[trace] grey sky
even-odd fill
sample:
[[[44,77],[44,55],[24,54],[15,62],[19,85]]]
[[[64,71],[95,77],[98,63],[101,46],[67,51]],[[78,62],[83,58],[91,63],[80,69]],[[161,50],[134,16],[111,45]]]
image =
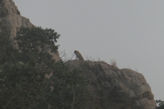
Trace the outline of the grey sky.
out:
[[[33,24],[38,25],[43,27],[47,27],[55,29],[61,36],[59,41],[60,47],[60,51],[65,51],[67,55],[71,58],[74,49],[78,49],[84,56],[86,58],[98,60],[99,59],[109,62],[111,61],[111,59],[116,61],[119,67],[131,68],[140,72],[144,74],[151,87],[156,98],[160,98],[164,100],[164,88],[162,84],[164,81],[163,79],[164,75],[163,69],[164,57],[164,14],[163,10],[164,0],[14,0],[18,6],[23,16],[29,17]]]

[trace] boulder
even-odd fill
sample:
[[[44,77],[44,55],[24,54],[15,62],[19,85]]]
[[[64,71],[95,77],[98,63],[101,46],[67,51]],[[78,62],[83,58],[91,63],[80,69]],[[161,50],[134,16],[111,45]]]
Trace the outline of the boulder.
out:
[[[130,69],[120,69],[115,66],[107,64],[108,63],[102,62],[95,62],[89,61],[81,62],[83,61],[73,60],[75,61],[70,61],[66,62],[66,66],[67,65],[69,69],[81,69],[81,72],[85,79],[88,80],[88,91],[89,93],[87,102],[86,100],[86,105],[80,106],[84,109],[155,109],[156,105],[151,89],[149,85],[142,74],[137,72]]]

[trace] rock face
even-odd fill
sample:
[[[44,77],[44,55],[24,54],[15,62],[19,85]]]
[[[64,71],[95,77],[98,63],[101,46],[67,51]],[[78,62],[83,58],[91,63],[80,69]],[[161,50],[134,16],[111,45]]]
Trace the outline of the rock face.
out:
[[[132,70],[128,69],[118,69],[117,67],[107,64],[104,62],[95,62],[87,61],[83,62],[79,61],[69,61],[68,60],[67,65],[70,69],[81,69],[82,73],[83,76],[89,81],[88,88],[90,94],[88,100],[86,101],[86,105],[82,105],[82,109],[155,109],[156,105],[155,104],[154,98],[150,88],[143,75],[142,74]]]
[[[87,87],[89,94],[88,99],[85,104],[81,106],[81,109],[155,109],[155,103],[153,95],[150,88],[143,75],[139,73],[129,69],[118,69],[117,67],[107,64],[103,62],[80,61],[69,61],[65,64],[71,69],[77,69],[75,68],[81,69],[82,73],[82,74],[88,81],[89,82]],[[26,18],[21,16],[20,13],[12,0],[0,0],[0,32],[6,31],[7,30],[10,34],[12,41],[15,36],[16,36],[16,32],[22,27],[24,27],[31,28],[35,26]],[[49,53],[54,57],[55,60],[60,60],[59,54],[58,53],[54,54]]]
[[[30,23],[29,19],[25,18],[26,17],[21,16],[19,11],[12,0],[0,0],[0,30],[1,32],[5,30],[8,30],[10,32],[11,36],[11,38],[15,37],[16,36],[16,32],[18,31],[20,27],[25,27],[30,28],[34,26],[32,25],[34,24]]]
[[[19,30],[21,27],[28,28],[36,27],[29,21],[30,20],[22,16],[21,15],[19,11],[15,5],[15,3],[11,0],[0,0],[0,32],[8,32],[10,34],[10,38],[13,42],[13,44],[17,43],[13,40],[16,35],[16,34]],[[58,51],[57,53],[49,53],[52,55],[53,59],[57,61],[61,60],[59,56],[59,55]]]

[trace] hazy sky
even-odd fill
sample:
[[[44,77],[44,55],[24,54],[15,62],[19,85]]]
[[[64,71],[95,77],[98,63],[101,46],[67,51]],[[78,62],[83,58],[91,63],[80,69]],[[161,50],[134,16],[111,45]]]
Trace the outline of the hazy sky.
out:
[[[61,36],[59,41],[60,47],[60,51],[67,54],[67,58],[71,58],[73,55],[73,51],[76,49],[80,51],[86,59],[103,60],[109,63],[111,60],[115,60],[120,68],[126,67],[127,68],[131,68],[140,72],[143,73],[148,82],[152,88],[154,94],[156,98],[160,98],[164,100],[164,89],[163,85],[164,81],[164,71],[163,73],[164,65],[164,11],[164,0],[14,0],[16,3],[23,16],[30,18],[31,22],[36,25],[55,29]]]

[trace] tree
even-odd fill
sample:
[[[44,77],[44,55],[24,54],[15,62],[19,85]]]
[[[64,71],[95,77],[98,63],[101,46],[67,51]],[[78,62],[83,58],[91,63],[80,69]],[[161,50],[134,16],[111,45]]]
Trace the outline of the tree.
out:
[[[48,104],[47,105],[46,98],[46,93],[48,93],[49,84],[49,80],[45,79],[45,74],[48,73],[52,72],[54,68],[53,64],[56,63],[52,60],[51,56],[48,52],[49,49],[52,52],[56,52],[58,47],[55,44],[59,35],[51,29],[43,29],[38,27],[36,28],[27,29],[29,28],[23,28],[18,32],[15,40],[16,40],[18,48],[14,48],[9,37],[8,32],[4,32],[4,33],[0,35],[0,40],[1,44],[0,49],[2,51],[0,54],[0,88],[1,86],[0,95],[0,108],[3,109],[23,109],[35,109],[40,106],[44,109],[46,109]]]
[[[17,35],[15,39],[17,45],[15,49],[12,42],[9,37],[8,32],[4,32],[3,34],[0,34],[0,50],[3,52],[0,52],[0,109],[59,109],[75,109],[79,108],[79,104],[83,102],[85,98],[83,98],[83,94],[86,93],[86,89],[87,83],[85,79],[80,75],[81,71],[80,69],[74,69],[70,70],[70,68],[65,65],[62,61],[57,63],[51,57],[50,53],[56,53],[59,47],[56,45],[59,35],[54,30],[50,29],[43,29],[39,27],[28,29],[30,28],[21,28]],[[48,75],[51,77],[46,78],[46,75]]]

